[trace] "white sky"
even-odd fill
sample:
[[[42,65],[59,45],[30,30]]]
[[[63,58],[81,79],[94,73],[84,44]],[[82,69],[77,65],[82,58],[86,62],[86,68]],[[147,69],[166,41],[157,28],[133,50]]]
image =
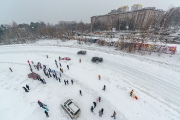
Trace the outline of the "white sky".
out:
[[[176,7],[180,6],[180,0],[129,0],[123,1],[125,0],[0,0],[0,24],[8,24],[14,21],[18,23],[26,23],[43,21],[46,23],[48,22],[53,24],[57,23],[62,20],[67,21],[71,21],[75,20],[78,21],[82,20],[85,22],[90,22],[90,18],[91,16],[107,14],[109,12],[113,9],[117,9],[119,7],[124,5],[128,5],[130,9],[133,4],[142,4],[144,8],[145,7],[155,7],[159,9],[167,10],[170,6],[174,6]]]

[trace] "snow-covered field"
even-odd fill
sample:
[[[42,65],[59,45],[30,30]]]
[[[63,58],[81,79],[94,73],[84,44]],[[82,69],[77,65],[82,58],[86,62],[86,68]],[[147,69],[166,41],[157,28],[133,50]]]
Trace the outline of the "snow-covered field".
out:
[[[155,52],[151,55],[146,55],[142,56],[137,53],[135,54],[130,54],[120,51],[116,51],[112,48],[105,47],[101,47],[94,45],[89,46],[85,45],[80,46],[74,41],[63,42],[55,40],[48,40],[44,41],[40,41],[34,44],[12,45],[0,46],[0,115],[0,120],[42,120],[46,119],[55,120],[66,120],[71,119],[68,114],[64,111],[60,105],[61,101],[65,98],[72,98],[81,109],[81,114],[77,120],[112,120],[111,116],[115,110],[116,112],[116,120],[180,120],[180,52],[179,50],[180,46],[178,46],[178,51],[176,55],[162,54],[159,58]],[[61,83],[56,80],[52,77],[48,78],[44,75],[43,70],[37,71],[33,66],[33,70],[39,74],[46,80],[47,84],[43,84],[36,80],[31,79],[26,75],[30,73],[29,66],[27,62],[28,60],[45,64],[49,68],[59,71],[55,64],[55,59],[62,64],[64,71],[61,78]],[[44,109],[40,108],[37,102],[39,100],[48,105],[50,118],[47,118],[44,113]],[[94,110],[95,114],[90,112],[90,108],[98,96],[100,96],[102,100]],[[104,61],[97,64],[90,61],[93,56],[103,57]],[[139,99],[136,100],[128,95],[133,88]],[[71,61],[58,61],[58,56],[65,57],[70,57]],[[67,85],[64,84],[64,79],[69,80],[74,79],[74,85],[71,84]],[[30,92],[27,93],[21,88],[27,84],[30,86]],[[87,51],[87,55],[77,55],[77,51],[82,50],[83,49]],[[104,113],[102,117],[99,117],[98,112],[101,108],[104,108]],[[105,84],[106,86],[106,91],[101,90]],[[82,92],[83,96],[78,95],[80,89]],[[101,80],[98,80],[99,73],[102,76]],[[70,70],[67,69],[66,65],[70,65]],[[78,63],[81,57],[82,62]],[[14,71],[10,72],[9,67]],[[50,58],[45,58],[47,54]]]

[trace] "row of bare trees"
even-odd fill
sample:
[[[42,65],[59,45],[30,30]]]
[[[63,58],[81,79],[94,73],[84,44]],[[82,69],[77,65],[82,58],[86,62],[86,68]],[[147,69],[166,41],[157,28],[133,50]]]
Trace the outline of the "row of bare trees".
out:
[[[12,22],[12,24],[8,25],[4,24],[0,25],[0,43],[7,44],[18,43],[31,42],[38,39],[60,39],[67,38],[73,35],[78,32],[78,33],[82,34],[86,31],[90,31],[90,25],[89,23],[85,23],[81,21],[80,22],[70,21],[72,22],[63,21],[59,21],[58,24],[53,25],[48,23],[47,24],[43,22],[35,22],[37,23],[32,22],[29,24],[24,24],[26,23],[20,24],[15,23],[17,22]]]

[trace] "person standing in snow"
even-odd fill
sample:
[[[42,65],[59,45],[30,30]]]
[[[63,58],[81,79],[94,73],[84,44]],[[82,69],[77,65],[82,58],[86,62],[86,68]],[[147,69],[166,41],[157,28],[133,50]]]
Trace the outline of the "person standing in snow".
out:
[[[63,74],[63,68],[61,69],[62,71]]]
[[[73,79],[71,79],[71,82],[73,86]]]
[[[57,63],[56,59],[55,58],[55,63]]]
[[[26,91],[24,92],[29,92],[25,87],[21,87]]]
[[[33,72],[32,68],[30,68],[31,72]]]
[[[79,90],[80,95],[82,96],[82,92],[83,91]]]
[[[134,95],[134,91],[133,89],[130,93],[130,95],[131,97],[133,93]]]
[[[49,111],[45,110],[46,117],[49,117],[48,112]]]
[[[60,62],[61,58],[59,55],[59,60]]]
[[[103,114],[104,109],[102,107],[101,112]]]
[[[9,66],[10,71],[13,72],[11,68]]]
[[[98,75],[99,80],[102,78],[100,77],[102,76]]]
[[[29,87],[30,86],[26,84],[26,88],[29,90],[30,90]]]
[[[55,74],[53,74],[54,79],[55,78]]]
[[[104,90],[104,92],[106,88],[105,84],[102,90]]]
[[[39,106],[45,109],[47,109],[43,106],[48,106],[46,105],[41,102],[40,101],[39,99],[38,102]]]
[[[33,63],[35,62],[31,61],[32,64],[35,64]]]
[[[60,80],[62,79],[58,78],[59,82],[62,82]]]
[[[79,59],[79,63],[81,63],[81,59]]]
[[[67,65],[68,71],[69,69],[69,65]]]
[[[99,103],[101,101],[101,97],[99,97]]]
[[[60,76],[61,78],[61,73],[59,74]]]
[[[93,114],[93,109],[94,109],[92,105],[90,109]]]
[[[94,106],[95,109],[96,106],[96,102],[93,102]]]
[[[62,63],[59,63],[60,67],[62,67],[61,64]]]
[[[48,58],[48,55],[45,56]]]
[[[116,116],[116,112],[114,110],[113,116],[110,116],[115,118],[113,119],[117,118],[114,116]]]
[[[66,81],[67,83],[68,85],[68,80]]]
[[[64,80],[65,86],[66,84],[66,80]]]

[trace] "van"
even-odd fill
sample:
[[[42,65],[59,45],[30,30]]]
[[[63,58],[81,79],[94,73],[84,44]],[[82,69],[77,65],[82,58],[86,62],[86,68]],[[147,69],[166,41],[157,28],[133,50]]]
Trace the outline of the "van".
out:
[[[79,107],[73,103],[72,99],[64,99],[61,103],[61,105],[63,108],[69,115],[72,119],[77,118],[78,118],[81,112]]]

